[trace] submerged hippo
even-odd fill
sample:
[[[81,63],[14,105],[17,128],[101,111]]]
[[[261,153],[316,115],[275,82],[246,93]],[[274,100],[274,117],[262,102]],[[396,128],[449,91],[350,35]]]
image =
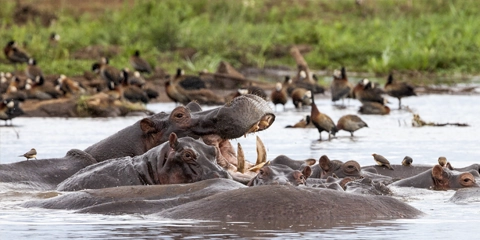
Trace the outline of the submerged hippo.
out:
[[[171,133],[168,141],[158,146],[139,156],[131,157],[125,157],[117,159],[112,159],[95,164],[82,169],[75,174],[58,185],[57,190],[64,191],[75,191],[85,189],[95,189],[121,186],[136,185],[146,185],[169,184],[190,183],[213,178],[231,178],[227,171],[217,164],[217,159],[220,159],[219,153],[215,147],[207,145],[201,140],[196,140],[190,137],[177,138],[176,133]]]
[[[109,159],[137,156],[143,154],[152,148],[168,140],[170,133],[174,132],[179,137],[189,136],[195,138],[202,138],[204,142],[218,148],[223,160],[221,164],[236,166],[237,160],[229,140],[240,137],[248,133],[260,131],[269,127],[275,119],[273,111],[265,100],[257,96],[248,94],[236,98],[223,106],[210,110],[202,111],[199,105],[195,103],[191,103],[186,106],[179,106],[170,113],[162,112],[141,120],[109,137],[87,148],[84,155],[89,155],[87,162],[84,157],[80,158],[75,155],[69,155],[59,159],[62,163],[52,162],[52,159],[31,161],[27,163],[0,164],[0,182],[21,182],[44,189],[54,189],[56,185],[86,166]],[[16,173],[21,171],[29,173],[20,175]],[[63,165],[62,169],[57,168],[57,165]]]
[[[290,185],[297,186],[301,185],[305,186],[307,178],[311,175],[311,170],[309,166],[305,166],[302,171],[292,169],[292,168],[286,165],[270,163],[265,165],[261,168],[256,176],[251,179],[247,186],[273,185]]]
[[[408,166],[400,165],[396,165],[392,164],[391,166],[395,169],[393,171],[383,166],[374,165],[372,166],[368,166],[362,167],[362,171],[364,172],[368,172],[381,175],[390,177],[395,180],[403,179],[417,175],[431,169],[434,166],[428,165],[412,165]]]
[[[359,163],[353,160],[350,160],[344,163],[338,160],[330,160],[326,155],[322,155],[319,160],[319,164],[312,167],[312,173],[311,178],[326,178],[330,176],[333,176],[341,178],[349,177],[352,178],[356,178],[361,177],[361,169]]]
[[[58,209],[74,209],[82,213],[123,214],[127,213],[146,214],[156,214],[163,217],[178,219],[225,220],[230,221],[285,221],[290,222],[294,219],[295,223],[313,223],[324,224],[332,221],[384,219],[399,218],[412,218],[421,215],[420,211],[399,200],[390,197],[353,194],[328,189],[274,185],[249,187],[228,179],[211,179],[188,184],[141,186],[129,186],[101,189],[94,189],[62,194],[53,198],[24,202],[23,207],[38,207]]]
[[[423,188],[435,190],[443,190],[456,189],[470,187],[479,187],[478,183],[477,183],[473,174],[478,176],[478,172],[472,171],[474,173],[468,172],[464,172],[452,171],[446,168],[443,168],[439,165],[435,165],[432,169],[411,177],[404,179],[400,180],[389,185],[390,186]]]

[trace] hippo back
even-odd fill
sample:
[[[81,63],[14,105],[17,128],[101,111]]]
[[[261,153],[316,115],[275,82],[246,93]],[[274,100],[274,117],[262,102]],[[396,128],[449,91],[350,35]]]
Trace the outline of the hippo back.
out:
[[[82,150],[72,149],[63,158],[59,158],[35,160],[29,160],[8,164],[4,164],[0,165],[0,182],[20,182],[34,188],[48,190],[55,189],[57,185],[81,169],[92,164],[96,163],[95,159],[90,155]]]

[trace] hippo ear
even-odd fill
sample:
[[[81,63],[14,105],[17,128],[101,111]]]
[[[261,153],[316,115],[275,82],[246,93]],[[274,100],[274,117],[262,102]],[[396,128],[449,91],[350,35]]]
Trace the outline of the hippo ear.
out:
[[[305,159],[305,164],[309,166],[311,166],[315,164],[316,162],[316,160],[314,159],[307,159],[306,161]]]
[[[432,169],[432,175],[434,179],[441,180],[444,178],[443,175],[444,170],[443,169],[440,165],[435,165]]]
[[[319,160],[319,164],[322,169],[327,172],[330,170],[329,168],[330,163],[330,159],[325,155],[323,155]]]
[[[141,130],[142,130],[144,134],[150,134],[158,132],[155,126],[155,124],[152,120],[148,118],[145,118],[141,120],[140,123]]]
[[[310,167],[311,166],[306,166],[302,171],[303,176],[304,174],[305,179],[306,179],[311,176],[312,171]]]
[[[176,148],[178,145],[178,140],[177,136],[173,131],[169,136],[169,142],[170,148],[175,149],[176,149]]]
[[[189,112],[201,112],[202,110],[201,106],[196,102],[192,101],[193,102],[188,103],[185,107],[191,111]]]

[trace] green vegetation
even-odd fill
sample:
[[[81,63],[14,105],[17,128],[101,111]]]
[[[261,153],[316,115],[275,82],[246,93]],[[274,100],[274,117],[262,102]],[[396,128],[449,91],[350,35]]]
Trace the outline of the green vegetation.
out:
[[[356,4],[354,0],[288,0],[284,1],[268,0],[244,0],[240,1],[200,0],[179,1],[175,0],[143,1],[125,2],[121,8],[107,9],[103,14],[71,14],[70,9],[58,9],[56,23],[48,27],[43,27],[38,20],[24,25],[15,25],[12,16],[15,3],[3,3],[0,12],[0,36],[4,43],[11,39],[26,43],[25,49],[36,59],[46,74],[61,73],[77,75],[90,68],[92,63],[98,59],[76,59],[75,54],[89,46],[118,46],[118,50],[110,53],[111,64],[120,67],[129,66],[128,58],[137,48],[148,61],[171,72],[179,66],[191,71],[206,69],[213,71],[221,60],[226,60],[236,67],[251,66],[260,68],[280,65],[294,68],[295,64],[289,53],[289,47],[295,43],[312,49],[303,55],[312,69],[322,69],[330,71],[343,65],[350,71],[370,72],[383,76],[393,70],[403,73],[417,73],[449,76],[480,73],[480,58],[476,57],[480,44],[480,20],[477,16],[480,6],[476,0],[363,0],[361,4]],[[61,41],[55,48],[48,45],[48,36],[52,31],[61,34]],[[4,60],[0,67],[1,71],[13,70]],[[188,57],[184,56],[188,49],[196,51]]]

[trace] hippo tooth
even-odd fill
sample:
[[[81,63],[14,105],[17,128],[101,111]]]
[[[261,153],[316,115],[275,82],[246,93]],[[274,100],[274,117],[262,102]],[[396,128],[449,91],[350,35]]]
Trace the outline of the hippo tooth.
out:
[[[244,152],[242,148],[240,143],[238,143],[237,146],[237,160],[238,162],[237,167],[237,171],[243,174],[244,172],[245,174],[245,159]]]
[[[262,163],[266,162],[267,157],[266,154],[266,149],[264,145],[259,136],[256,136],[256,144],[257,158],[256,165],[258,165]]]

